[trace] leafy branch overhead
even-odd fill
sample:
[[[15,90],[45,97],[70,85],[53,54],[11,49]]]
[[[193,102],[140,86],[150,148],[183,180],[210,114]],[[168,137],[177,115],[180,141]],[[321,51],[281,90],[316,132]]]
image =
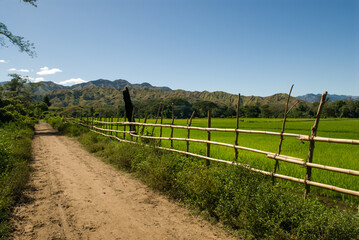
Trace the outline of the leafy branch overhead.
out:
[[[15,35],[10,31],[9,31],[7,27],[4,23],[0,22],[0,46],[7,47],[5,39],[6,39],[12,44],[19,47],[19,50],[28,54],[29,56],[34,57],[36,56],[34,44],[29,41],[24,39],[24,37],[19,36]],[[22,1],[28,3],[36,7],[37,7],[36,2],[38,0],[24,0]]]

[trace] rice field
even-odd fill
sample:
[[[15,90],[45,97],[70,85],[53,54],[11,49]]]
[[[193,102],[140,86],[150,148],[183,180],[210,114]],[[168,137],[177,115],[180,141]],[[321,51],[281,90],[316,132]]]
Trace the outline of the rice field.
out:
[[[359,146],[355,145],[332,143],[324,143],[316,142],[315,145],[313,163],[355,170],[359,170]],[[321,119],[318,127],[317,136],[324,137],[352,139],[359,139],[359,119]],[[359,177],[340,173],[335,173],[324,170],[312,168],[312,180],[318,182],[332,185],[347,189],[359,191]],[[280,136],[257,134],[239,133],[238,145],[276,153],[278,150]],[[247,119],[240,119],[239,129],[280,132],[282,127],[282,119]],[[255,168],[271,172],[274,166],[275,160],[268,158],[264,155],[241,150],[239,150],[239,162],[247,164]],[[302,142],[292,137],[284,137],[281,154],[306,159],[308,154],[309,142],[306,141]],[[285,130],[286,133],[295,133],[309,135],[312,127],[314,123],[314,119],[287,119]],[[277,173],[303,179],[306,173],[306,169],[302,166],[297,165],[280,161]],[[234,161],[234,149],[215,145],[211,145],[210,157],[215,158]],[[211,139],[213,141],[234,144],[235,138],[235,133],[223,132],[211,132]],[[235,128],[236,124],[236,119],[217,119],[213,118],[211,126],[214,128]],[[334,196],[344,198],[348,198],[357,201],[358,197],[345,195],[311,186],[312,192],[327,196]],[[206,143],[196,143],[190,142],[190,152],[206,155]],[[207,140],[207,132],[195,130],[191,130],[190,138]],[[187,138],[187,130],[183,129],[173,129],[173,137],[183,138]],[[207,119],[193,119],[192,126],[203,127],[207,127]],[[173,144],[175,149],[186,150],[186,142],[175,142]],[[287,185],[295,185],[304,189],[305,185],[282,180],[275,180]],[[162,128],[162,137],[169,137],[171,130],[170,128]],[[186,125],[186,119],[176,119],[174,125]],[[162,140],[161,146],[166,147],[170,147],[170,141]],[[154,130],[154,136],[159,136],[161,128],[157,127]],[[151,133],[154,127],[146,127],[144,132]],[[164,119],[163,124],[171,124],[171,119]],[[146,123],[154,123],[155,119],[149,119]],[[119,126],[119,130],[123,130],[123,126]],[[117,118],[112,121],[118,121]]]

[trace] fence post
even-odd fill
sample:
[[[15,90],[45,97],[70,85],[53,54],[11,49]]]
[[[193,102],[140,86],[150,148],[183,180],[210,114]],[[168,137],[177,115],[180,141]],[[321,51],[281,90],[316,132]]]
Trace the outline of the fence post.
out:
[[[160,114],[162,103],[160,103],[158,109],[156,117],[155,123],[156,125]],[[155,125],[152,129],[151,137],[152,135],[153,137],[154,133]]]
[[[280,134],[280,140],[277,153],[276,155],[280,155],[281,151],[281,147],[283,142],[283,133],[284,133],[287,116],[287,115],[292,108],[288,111],[288,107],[291,93],[294,85],[292,85],[289,92],[285,107],[284,115],[283,119],[282,128]],[[275,164],[272,173],[272,185],[274,185],[275,179],[274,174],[275,174],[277,169],[279,166],[279,160],[277,159],[275,159]]]
[[[136,132],[136,125],[130,125],[130,130],[132,135],[133,134],[132,131]],[[135,112],[133,108],[131,119],[130,122],[135,122],[135,120],[134,116]],[[131,141],[133,141],[133,137],[131,134],[130,137]]]
[[[116,130],[119,131],[119,122],[118,124],[119,120],[119,115],[117,118]],[[116,131],[115,136],[118,137],[118,132],[117,133]]]
[[[162,106],[161,114],[161,118],[160,123],[161,124],[160,131],[160,138],[163,136],[162,135],[162,129],[163,119],[164,111],[164,107]],[[161,138],[160,140],[159,138],[159,146],[161,146]]]
[[[208,110],[208,115],[207,128],[211,128],[211,110]],[[207,143],[206,154],[207,157],[210,157],[210,143]],[[209,131],[207,131],[207,141],[210,141],[211,139],[211,132]],[[210,164],[210,162],[207,158],[206,160],[206,166],[209,166]]]
[[[141,123],[141,118],[140,111],[138,111],[138,123]],[[137,135],[140,133],[140,125],[137,125],[137,131],[136,129]],[[138,142],[138,137],[136,137],[136,142]]]
[[[133,112],[133,107],[130,96],[127,86],[123,92],[123,97],[125,104],[125,109],[126,113],[125,113],[128,120],[128,122],[133,122],[134,118]],[[137,131],[133,128],[135,128],[135,125],[130,125],[130,131]]]
[[[123,127],[124,125],[123,139],[126,139],[126,126],[124,123]],[[124,118],[124,122],[126,119],[127,118]]]
[[[187,120],[187,127],[188,127],[190,127],[192,122],[193,117],[194,117],[195,112],[194,110],[190,118],[189,123]],[[186,146],[186,152],[189,152],[189,142],[187,139]],[[187,137],[188,140],[190,137],[190,129],[188,128]]]
[[[102,127],[101,122],[100,124],[101,120],[101,116],[100,114],[99,118],[98,122],[99,121],[97,124],[97,127],[100,128]],[[98,130],[99,132],[103,132],[99,129]]]
[[[239,115],[240,99],[240,94],[238,94],[237,108],[236,111],[237,111],[236,114],[236,125],[235,140],[234,145],[237,146],[238,144],[238,138],[239,132],[238,134],[239,124]],[[237,163],[238,159],[238,149],[236,148],[234,148],[235,154],[235,160]]]
[[[312,163],[313,159],[314,148],[315,146],[315,141],[313,141],[313,139],[316,135],[318,126],[319,125],[320,115],[324,105],[326,102],[327,91],[322,94],[321,101],[319,105],[315,122],[311,129],[311,134],[309,138],[310,140],[308,155],[306,162],[307,163]],[[310,185],[306,184],[308,183],[306,182],[311,180],[311,172],[312,168],[308,166],[306,166],[307,171],[306,174],[304,181],[305,187],[304,200],[310,192]]]
[[[146,124],[148,116],[148,112],[147,112],[144,119],[144,123],[145,125]],[[141,133],[139,134],[143,135],[145,127],[145,126],[144,124],[142,128],[141,131]]]
[[[174,130],[172,126],[174,123],[174,103],[172,103],[172,114],[171,129],[170,137],[171,139],[171,149],[173,149],[173,139],[172,141],[173,136],[173,132]]]
[[[111,126],[111,130],[113,130],[113,126],[112,121],[113,123],[113,117],[111,117],[111,121],[110,126]],[[113,133],[114,132],[110,131],[110,134],[113,135]]]

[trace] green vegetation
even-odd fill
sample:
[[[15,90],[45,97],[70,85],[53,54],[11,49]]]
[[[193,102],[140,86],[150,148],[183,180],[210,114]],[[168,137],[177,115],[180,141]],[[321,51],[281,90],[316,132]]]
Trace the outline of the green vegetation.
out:
[[[302,192],[298,193],[279,183],[272,187],[270,178],[250,171],[243,167],[236,167],[228,165],[213,163],[208,167],[204,165],[202,160],[158,150],[154,148],[121,143],[91,132],[85,132],[79,136],[80,142],[91,152],[102,158],[106,162],[118,168],[132,173],[154,189],[161,191],[173,198],[190,206],[200,214],[212,221],[219,221],[229,228],[235,235],[249,239],[357,239],[359,235],[359,220],[358,215],[350,211],[327,207],[313,197],[303,201]],[[61,128],[61,121],[53,119],[50,121],[58,123],[57,127]],[[66,125],[72,129],[71,123]]]
[[[224,93],[218,96],[218,92],[211,93],[205,92],[188,92],[180,91],[186,94],[177,94],[176,91],[165,91],[158,89],[130,89],[132,99],[134,105],[135,117],[144,118],[146,114],[150,117],[156,117],[160,103],[162,104],[164,112],[164,117],[170,118],[172,114],[172,102],[174,105],[174,114],[177,119],[182,119],[189,118],[194,110],[195,117],[202,118],[207,116],[207,112],[210,108],[213,117],[222,118],[232,118],[236,116],[236,107],[237,95]],[[56,90],[48,94],[54,110],[61,114],[76,117],[82,116],[111,117],[124,117],[124,103],[121,91],[113,88],[92,88],[80,90]],[[241,105],[239,109],[239,116],[243,118],[282,118],[284,114],[284,110],[285,102],[287,98],[287,94],[278,94],[265,98],[259,97],[241,97]],[[329,102],[325,105],[322,115],[325,118],[359,118],[359,100],[337,100],[339,101]],[[288,117],[293,118],[311,118],[315,117],[319,102],[309,103],[299,100],[299,102],[293,110],[289,113]],[[290,104],[291,106],[297,99],[291,97]]]
[[[44,95],[48,95],[54,110],[61,114],[69,116],[81,116],[124,117],[124,104],[122,91],[124,87],[128,87],[135,109],[135,116],[143,118],[147,114],[152,118],[156,116],[159,104],[163,104],[165,117],[171,117],[172,103],[174,104],[176,118],[188,118],[194,110],[196,113],[196,117],[206,117],[208,108],[212,110],[212,116],[222,118],[235,117],[236,113],[237,95],[223,92],[192,92],[181,90],[173,90],[163,87],[154,87],[149,84],[131,84],[125,80],[119,80],[111,81],[102,79],[86,83],[75,85],[71,87],[66,87],[50,82],[44,82],[39,86],[33,90],[37,100],[41,100]],[[266,97],[246,96],[241,96],[241,105],[239,113],[240,117],[253,118],[283,118],[284,108],[288,95],[281,93]],[[323,111],[322,116],[328,118],[359,118],[359,100],[348,99],[350,100],[339,100],[327,103]],[[293,97],[290,100],[290,106],[298,101],[296,107],[290,112],[289,117],[294,118],[310,118],[315,117],[319,102],[310,103]]]
[[[357,163],[357,157],[359,154],[359,149],[358,145],[354,145],[330,143],[317,143],[315,145],[313,162],[324,165],[355,170],[359,170],[359,166]],[[322,119],[320,122],[317,136],[337,138],[355,139],[359,139],[359,119]],[[312,180],[315,181],[348,189],[359,191],[359,177],[340,173],[335,173],[324,170],[316,169],[312,169]],[[277,153],[280,137],[271,135],[240,133],[238,143],[241,146]],[[279,132],[281,131],[282,123],[282,119],[240,119],[240,129]],[[239,162],[250,165],[252,167],[270,172],[273,170],[275,161],[263,155],[242,150],[239,150]],[[309,142],[302,142],[292,137],[284,137],[281,154],[306,159],[308,154]],[[287,119],[285,132],[292,133],[310,135],[310,130],[314,123],[314,119]],[[304,179],[307,170],[301,166],[280,161],[277,173]],[[211,145],[210,157],[232,161],[234,160],[234,149],[221,146]],[[359,198],[352,196],[343,194],[315,187],[311,187],[313,193],[329,197],[333,197],[344,200],[359,202]],[[211,132],[211,139],[213,141],[234,144],[235,133],[221,132]],[[212,127],[217,128],[230,128],[234,129],[236,124],[234,119],[216,118],[212,120]],[[195,143],[191,142],[189,150],[194,153],[206,155],[206,143]],[[191,130],[190,138],[207,140],[207,132]],[[207,119],[194,118],[192,122],[192,126],[207,127]],[[183,138],[187,138],[187,130],[178,129],[174,129],[174,137]],[[277,179],[283,183],[297,189],[304,189],[303,184],[295,183]],[[174,141],[174,148],[180,150],[186,150],[186,142]],[[166,137],[170,136],[170,128],[162,128],[162,136]],[[175,119],[175,125],[186,125],[186,120],[180,119]],[[161,146],[170,148],[170,141],[162,140]],[[148,127],[144,130],[144,134],[148,135],[152,133],[152,127]],[[156,127],[154,131],[154,136],[160,136],[160,128]],[[164,119],[164,124],[170,124],[172,119]],[[146,122],[154,123],[155,119],[150,119]],[[119,126],[119,130],[123,130],[123,126]],[[112,121],[118,121],[115,117]],[[121,138],[124,134],[118,134]],[[118,127],[114,124],[113,129]],[[110,126],[100,126],[105,128]],[[131,139],[128,135],[126,139]],[[106,121],[112,120],[107,118]],[[138,132],[142,131],[141,127]]]
[[[31,159],[31,139],[33,135],[33,130],[31,125],[19,122],[15,123],[0,124],[0,200],[0,239],[3,235],[5,238],[11,228],[7,220],[15,200],[25,186],[27,182],[29,174],[29,169],[28,164]]]
[[[0,92],[0,238],[5,239],[8,237],[11,227],[8,222],[8,218],[12,207],[27,182],[29,174],[29,169],[28,164],[31,159],[31,139],[34,132],[33,127],[38,118],[42,116],[47,109],[46,103],[34,103],[31,97],[30,91],[25,86],[26,81],[18,75],[11,75],[12,81],[4,85]]]

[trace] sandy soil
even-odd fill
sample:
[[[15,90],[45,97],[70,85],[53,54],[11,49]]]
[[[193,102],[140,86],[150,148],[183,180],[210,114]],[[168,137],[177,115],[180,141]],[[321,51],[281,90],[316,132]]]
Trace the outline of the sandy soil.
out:
[[[28,188],[25,192],[23,201],[15,208],[12,221],[16,230],[13,235],[15,239],[231,239],[224,232],[197,217],[191,215],[187,210],[180,207],[163,196],[153,192],[137,180],[132,178],[129,174],[120,172],[105,164],[81,148],[78,142],[64,136],[60,136],[47,124],[42,123],[36,126],[36,133],[33,143],[34,160],[31,165],[34,169]]]

